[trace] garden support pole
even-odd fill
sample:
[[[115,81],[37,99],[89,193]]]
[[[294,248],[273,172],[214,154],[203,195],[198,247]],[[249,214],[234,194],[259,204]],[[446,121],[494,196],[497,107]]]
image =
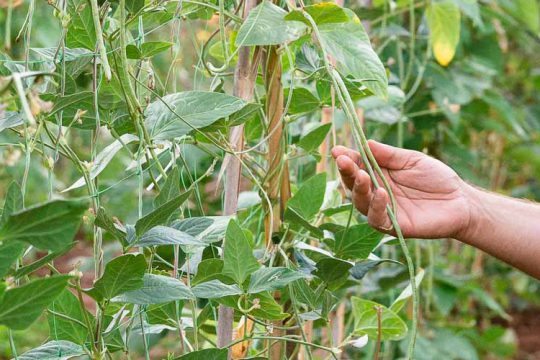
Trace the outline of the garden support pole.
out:
[[[238,53],[238,61],[235,69],[234,82],[234,95],[247,101],[252,100],[257,70],[258,62],[254,57],[254,61],[250,61],[250,47],[242,47]],[[228,165],[226,170],[225,183],[224,215],[234,215],[237,210],[238,197],[241,178],[241,163],[240,159],[234,156],[230,156]],[[232,341],[232,329],[234,317],[234,312],[232,308],[220,305],[218,309],[217,342],[218,347],[224,347],[229,345]],[[234,151],[239,152],[243,151],[244,137],[244,128],[243,124],[231,129],[229,140]],[[245,0],[243,15],[245,19],[249,13],[256,5],[256,0]],[[224,242],[223,247],[227,246]]]

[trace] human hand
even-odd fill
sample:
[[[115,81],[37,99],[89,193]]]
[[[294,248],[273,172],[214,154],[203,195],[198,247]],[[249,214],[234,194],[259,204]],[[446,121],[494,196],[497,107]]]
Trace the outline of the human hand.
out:
[[[397,220],[405,237],[420,238],[428,238],[459,237],[462,232],[467,231],[471,218],[471,205],[470,196],[474,189],[462,180],[451,168],[439,161],[420,152],[397,148],[370,140],[369,147],[389,183],[397,202]],[[362,161],[360,153],[342,146],[335,146],[332,151],[345,186],[352,191],[352,199],[355,206],[361,213],[367,216],[370,225],[386,233],[393,233],[392,226],[386,207],[390,202],[388,194],[384,188],[375,189]]]

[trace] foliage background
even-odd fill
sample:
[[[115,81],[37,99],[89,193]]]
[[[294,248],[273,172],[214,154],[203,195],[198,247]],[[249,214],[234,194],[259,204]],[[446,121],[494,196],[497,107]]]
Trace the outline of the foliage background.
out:
[[[481,187],[518,197],[540,201],[540,73],[538,5],[536,1],[475,0],[433,1],[377,1],[370,2],[345,2],[365,24],[374,47],[388,72],[390,85],[390,100],[387,104],[373,97],[357,99],[368,136],[388,143],[426,152],[450,165],[466,180]],[[540,283],[499,262],[452,240],[422,241],[408,241],[418,267],[426,268],[426,276],[421,285],[421,336],[418,343],[417,358],[434,358],[444,353],[446,358],[533,358],[532,352],[540,352],[540,340],[529,341],[524,330],[531,319],[538,319],[533,331],[539,332]],[[210,36],[219,26],[218,18],[212,11],[186,6],[179,22],[180,36],[170,38],[174,20],[149,16],[144,23],[145,41],[174,41],[171,48],[152,57],[142,68],[155,79],[159,91],[211,90],[232,92],[232,76],[211,77],[204,65],[222,66],[224,58],[219,37]],[[0,53],[0,74],[8,77],[16,63],[25,58],[25,48],[56,48],[61,37],[61,22],[47,1],[36,1],[32,35],[26,40],[14,41],[24,23],[30,1],[15,2],[11,22],[11,36],[7,31],[7,0],[0,0],[0,37],[6,46],[10,39],[13,47]],[[306,81],[304,85],[310,95],[293,97],[287,131],[291,159],[290,164],[294,190],[316,172],[317,162],[323,162],[329,155],[299,150],[299,141],[321,121],[321,104],[329,101],[321,98],[315,83]],[[119,152],[100,175],[101,205],[125,223],[135,223],[139,216],[137,190],[139,185],[137,176],[124,178],[125,170],[132,160],[127,152]],[[77,180],[81,174],[65,159],[59,158],[52,176],[47,170],[47,158],[34,154],[30,166],[26,203],[35,204],[48,200],[48,184],[53,184],[53,192],[58,193]],[[387,303],[396,297],[406,283],[405,270],[390,264],[382,266],[360,286],[336,291],[337,297],[348,297],[353,294]],[[0,134],[0,197],[4,197],[11,181],[20,179],[25,170],[24,152],[19,145],[23,142],[17,133],[4,129]],[[78,261],[91,285],[91,222],[87,218],[78,234],[76,248],[58,260],[58,264],[67,274]],[[217,170],[196,187],[201,208],[190,204],[189,215],[220,214],[223,208]],[[187,143],[181,147],[185,162],[180,176],[187,186],[190,181],[186,168],[196,177],[204,174],[216,158],[218,170],[223,156],[213,149],[209,153]],[[70,144],[81,159],[89,159],[92,152],[99,151],[113,140],[107,132],[94,150],[89,131],[74,129],[70,134]],[[44,318],[14,336],[20,353],[42,343],[50,336]],[[331,143],[353,145],[342,110],[335,108],[334,126],[329,136]],[[160,334],[164,338],[154,350],[162,355],[177,350],[171,336]],[[109,259],[122,248],[105,232],[104,239],[105,258]],[[261,138],[261,126],[253,122],[246,126],[248,142],[253,145]],[[0,326],[0,357],[11,358],[6,328]],[[71,78],[68,86],[91,90],[91,76]],[[155,191],[144,191],[142,201],[144,214],[151,209]],[[387,346],[386,357],[391,358],[407,345],[402,342]],[[256,188],[246,182],[242,199],[249,203],[255,195]],[[257,243],[262,242],[261,225],[250,222]],[[43,64],[43,58],[33,50],[29,55],[36,68]],[[386,256],[400,259],[399,250],[394,246],[384,250]],[[330,179],[337,179],[334,165],[326,159]],[[243,210],[240,217],[257,218],[256,210]],[[83,188],[71,192],[69,197],[88,196]],[[10,106],[13,94],[8,92],[0,101]],[[301,45],[292,46],[297,63]],[[134,22],[129,28],[135,36],[140,30]],[[226,2],[227,11],[234,11],[235,2]],[[283,56],[284,69],[289,70],[288,58]],[[321,330],[318,335],[323,342],[328,336]],[[227,38],[233,37],[232,27],[227,29]],[[162,257],[170,259],[171,253],[164,250]],[[28,258],[44,255],[33,251]],[[284,77],[284,85],[290,78],[288,72]],[[255,155],[254,163],[263,161]],[[233,62],[225,68],[232,71]]]

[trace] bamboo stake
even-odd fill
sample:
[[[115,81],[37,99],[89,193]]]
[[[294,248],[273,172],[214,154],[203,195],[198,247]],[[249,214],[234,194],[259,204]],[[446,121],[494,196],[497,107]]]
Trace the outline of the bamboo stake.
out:
[[[242,47],[238,53],[238,61],[235,69],[234,84],[234,95],[247,101],[251,100],[253,96],[254,86],[257,73],[258,62],[256,58],[250,63],[250,51],[249,47]],[[224,215],[235,215],[237,208],[240,182],[241,180],[241,154],[236,157],[231,155],[226,169],[225,184]],[[232,329],[234,317],[234,310],[221,304],[218,309],[217,342],[218,347],[224,347],[229,345],[232,341]],[[233,150],[241,152],[243,150],[244,138],[244,124],[231,128],[230,141]],[[244,9],[243,14],[245,18],[256,5],[256,0],[246,0],[244,4]],[[224,241],[223,247],[227,246]],[[229,360],[231,355],[229,350]]]

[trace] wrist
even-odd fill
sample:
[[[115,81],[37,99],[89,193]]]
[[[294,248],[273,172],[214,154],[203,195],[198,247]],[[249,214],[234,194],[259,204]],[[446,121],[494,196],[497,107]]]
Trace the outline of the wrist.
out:
[[[456,239],[466,243],[469,243],[477,237],[478,231],[483,227],[483,223],[486,218],[486,210],[484,204],[484,199],[487,193],[463,181],[463,193],[466,205],[464,213],[465,218],[460,229],[456,233]]]

